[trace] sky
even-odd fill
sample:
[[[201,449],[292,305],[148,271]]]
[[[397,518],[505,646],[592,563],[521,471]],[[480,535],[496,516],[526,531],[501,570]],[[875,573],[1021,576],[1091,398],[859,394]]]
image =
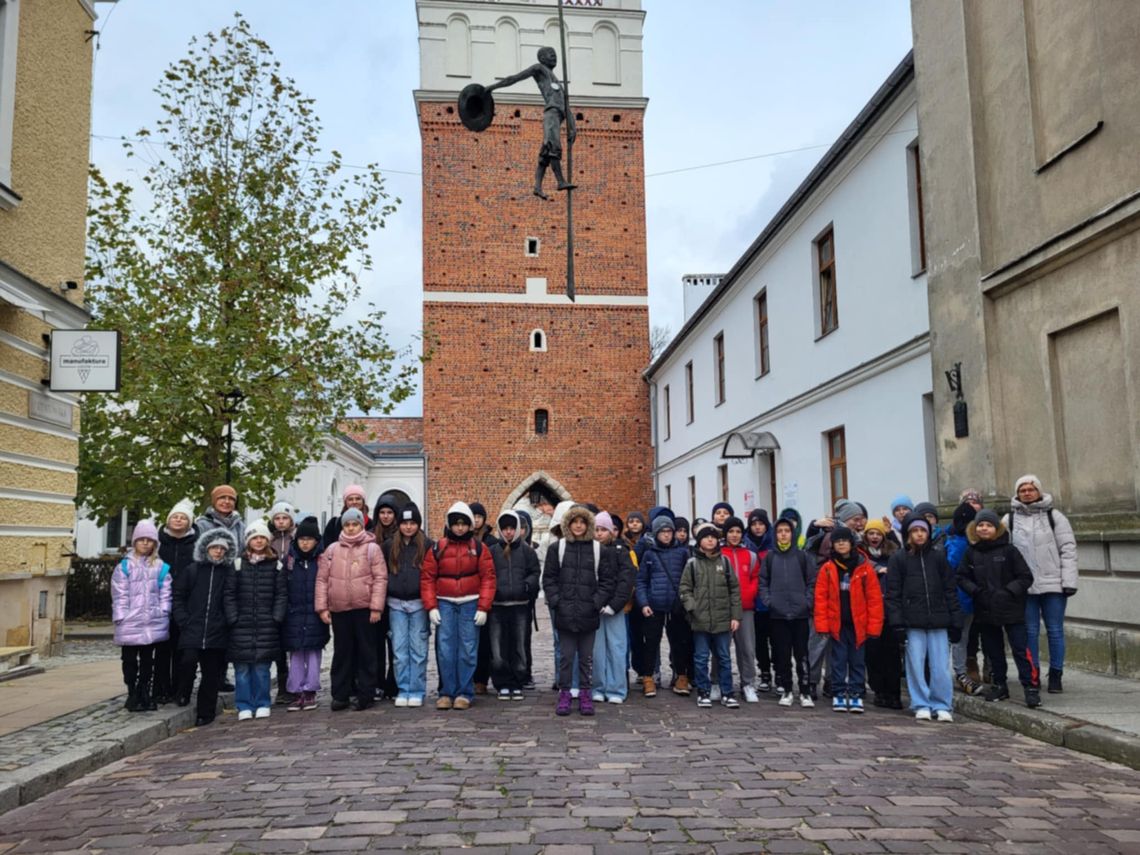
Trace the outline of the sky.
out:
[[[681,275],[726,272],[912,46],[908,0],[642,0],[646,15],[643,46],[644,84],[649,103],[645,124],[645,145],[650,321],[676,332],[681,327]],[[414,0],[331,0],[318,4],[294,0],[121,0],[115,5],[100,2],[94,76],[91,159],[111,178],[139,182],[138,164],[125,159],[118,138],[152,126],[160,114],[153,88],[167,66],[185,54],[190,37],[224,27],[239,10],[273,49],[284,70],[316,104],[326,148],[339,150],[348,164],[378,163],[386,173],[388,190],[402,202],[371,242],[374,266],[363,274],[361,312],[370,301],[387,310],[385,322],[392,345],[418,347],[422,292],[419,134],[412,95],[418,84],[418,43]],[[393,415],[421,415],[419,394],[399,405]]]

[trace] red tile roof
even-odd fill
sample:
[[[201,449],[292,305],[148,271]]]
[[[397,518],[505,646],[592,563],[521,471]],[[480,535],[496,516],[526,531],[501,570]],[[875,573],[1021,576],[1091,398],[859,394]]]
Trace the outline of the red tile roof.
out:
[[[424,434],[422,417],[361,417],[348,419],[340,425],[340,431],[362,445],[378,444],[383,445],[422,445]]]

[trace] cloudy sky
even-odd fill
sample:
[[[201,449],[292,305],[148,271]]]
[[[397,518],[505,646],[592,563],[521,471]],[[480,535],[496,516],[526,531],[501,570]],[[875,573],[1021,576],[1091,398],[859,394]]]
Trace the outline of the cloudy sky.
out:
[[[645,0],[644,81],[649,103],[645,131],[650,322],[677,330],[681,323],[680,277],[687,272],[726,272],[796,186],[911,47],[910,0]],[[100,4],[92,118],[92,160],[115,178],[138,179],[116,139],[153,124],[159,112],[152,88],[168,64],[182,55],[191,36],[224,26],[240,10],[305,93],[316,99],[327,147],[339,149],[348,164],[377,163],[388,172],[388,187],[403,203],[373,242],[375,268],[363,280],[365,300],[388,308],[387,326],[394,345],[413,343],[420,326],[421,261],[420,146],[412,94],[418,83],[417,27],[413,0],[328,0],[319,4],[290,0],[120,0],[116,5]],[[396,414],[419,415],[422,401],[417,397],[402,404]]]

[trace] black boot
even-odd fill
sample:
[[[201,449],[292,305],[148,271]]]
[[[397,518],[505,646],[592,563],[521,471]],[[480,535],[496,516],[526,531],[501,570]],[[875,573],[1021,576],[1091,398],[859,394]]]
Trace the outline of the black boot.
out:
[[[1041,706],[1040,692],[1039,688],[1035,686],[1026,686],[1024,690],[1025,694],[1025,702],[1027,707],[1032,709]]]
[[[1002,701],[1010,699],[1010,694],[1006,683],[1002,683],[994,682],[986,692],[983,699],[988,702]]]
[[[1062,680],[1063,670],[1050,668],[1048,674],[1048,692],[1055,694],[1063,693],[1063,687]]]
[[[134,688],[129,686],[127,698],[124,704],[124,709],[129,712],[134,712],[138,711],[138,695]]]

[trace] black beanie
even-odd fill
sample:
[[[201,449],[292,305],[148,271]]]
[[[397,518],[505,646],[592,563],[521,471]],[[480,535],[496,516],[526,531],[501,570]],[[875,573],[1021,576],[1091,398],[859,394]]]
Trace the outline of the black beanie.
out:
[[[717,502],[713,507],[710,516],[715,514],[719,509],[723,509],[727,510],[730,516],[735,516],[734,508],[727,502]]]
[[[470,509],[473,516],[482,516],[486,522],[487,517],[487,513],[483,504],[477,501],[474,501],[467,504]]]
[[[749,513],[747,522],[749,527],[751,527],[752,523],[758,519],[764,522],[765,526],[770,529],[772,526],[768,513],[764,508],[755,508]]]
[[[735,516],[731,516],[723,523],[723,530],[725,534],[734,527],[739,528],[743,533],[745,530],[745,526],[742,520]]]
[[[691,533],[691,528],[688,519],[677,515],[674,519],[674,530],[683,530]]]
[[[321,534],[318,522],[316,518],[312,516],[307,516],[298,526],[295,536],[297,540],[304,537],[314,538],[320,540]]]
[[[412,501],[400,508],[397,514],[397,523],[401,523],[407,521],[414,521],[422,526],[422,515],[417,505]]]
[[[850,529],[842,525],[838,525],[830,532],[830,540],[832,545],[841,540],[846,540],[854,546],[855,540],[854,532]]]

